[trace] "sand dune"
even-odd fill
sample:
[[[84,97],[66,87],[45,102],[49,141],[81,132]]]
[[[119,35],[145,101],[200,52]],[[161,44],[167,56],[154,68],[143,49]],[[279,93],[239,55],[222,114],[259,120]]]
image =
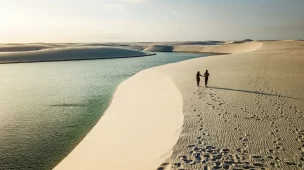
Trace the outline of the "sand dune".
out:
[[[75,47],[53,48],[34,51],[4,53],[0,53],[0,63],[9,63],[28,62],[32,62],[53,61],[76,60],[93,59],[116,58],[133,57],[137,57],[141,56],[152,55],[146,53],[123,48],[105,47],[86,47]]]
[[[114,95],[114,98],[110,106],[94,128],[89,133],[85,138],[58,166],[53,169],[58,170],[66,170],[70,169],[77,170],[98,170],[102,169],[109,170],[137,170],[156,169],[160,167],[166,168],[167,164],[161,164],[170,157],[173,145],[176,143],[179,135],[179,130],[182,126],[183,119],[182,110],[182,98],[175,85],[169,78],[152,70],[145,70],[144,72],[140,72],[124,82],[120,85]],[[165,93],[159,93],[159,89],[165,90]]]
[[[156,70],[170,77],[175,82],[183,97],[184,125],[179,140],[175,146],[170,161],[166,162],[172,164],[171,170],[186,169],[257,169],[303,169],[304,161],[303,153],[304,147],[304,94],[303,89],[304,81],[304,42],[296,41],[272,41],[263,43],[263,47],[253,52],[199,58],[160,67]],[[195,74],[198,70],[204,71],[204,69],[209,69],[211,76],[209,88],[197,88],[194,80]]]
[[[178,44],[179,45],[220,45],[225,43],[225,41],[203,41],[201,42],[186,42]]]
[[[239,43],[252,42],[254,40],[250,39],[245,39],[243,40],[233,41],[231,42],[235,44]]]
[[[144,51],[151,52],[173,52],[173,46],[167,45],[155,45],[151,46],[145,49]]]
[[[159,51],[166,52],[189,52],[216,53],[237,53],[248,52],[253,51],[258,49],[262,46],[262,42],[245,42],[243,43],[237,43],[218,45],[176,45],[168,46],[170,45],[165,46],[161,45],[154,45],[147,48],[143,51],[152,52],[161,52]]]
[[[78,46],[106,46],[110,47],[125,48],[135,50],[137,51],[141,51],[148,47],[150,45],[145,45],[145,43],[92,43],[94,44],[88,43],[90,44],[82,44]]]
[[[203,49],[202,52],[220,53],[238,53],[249,52],[257,50],[261,47],[262,47],[263,43],[259,42],[244,42],[246,43],[228,44],[217,46],[208,46]]]
[[[14,52],[31,51],[41,50],[44,49],[53,48],[57,47],[55,45],[39,44],[0,44],[0,52]]]
[[[93,129],[71,154],[62,161],[55,169],[103,169],[120,170],[143,169],[147,170],[164,169],[180,170],[185,169],[193,170],[200,169],[300,169],[304,168],[304,93],[303,89],[304,71],[304,41],[265,41],[263,42],[250,42],[218,46],[207,49],[211,52],[230,52],[235,54],[213,56],[189,60],[157,67],[142,71],[121,84],[114,96],[112,103],[105,114]],[[211,76],[208,88],[196,87],[195,75],[198,70],[203,71],[209,69]],[[185,119],[180,133],[179,129],[181,125],[181,107]],[[178,139],[175,135],[180,134]],[[177,144],[173,145],[177,139]]]

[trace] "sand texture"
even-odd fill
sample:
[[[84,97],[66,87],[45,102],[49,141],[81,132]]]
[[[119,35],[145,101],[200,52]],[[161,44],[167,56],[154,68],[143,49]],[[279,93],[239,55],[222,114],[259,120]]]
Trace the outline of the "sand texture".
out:
[[[160,67],[157,70],[173,79],[183,96],[184,125],[179,139],[173,150],[172,158],[167,163],[172,164],[172,170],[183,169],[191,170],[202,169],[299,169],[304,168],[304,69],[304,41],[273,41],[271,42],[264,42],[261,48],[253,52],[215,56],[190,60]],[[195,75],[198,70],[203,71],[208,68],[211,75],[209,88],[202,87],[196,88]]]

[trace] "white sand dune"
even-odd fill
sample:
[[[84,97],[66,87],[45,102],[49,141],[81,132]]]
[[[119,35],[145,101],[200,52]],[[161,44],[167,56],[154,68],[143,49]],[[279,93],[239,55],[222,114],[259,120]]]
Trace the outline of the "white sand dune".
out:
[[[57,47],[55,45],[39,44],[0,44],[0,53],[3,52],[14,52],[31,51],[41,50],[44,49],[53,48]]]
[[[196,42],[183,42],[175,45],[221,45],[225,43],[225,41],[198,41]]]
[[[208,52],[233,52],[233,54],[199,58],[157,67],[142,71],[121,84],[114,96],[112,103],[103,117],[86,137],[55,169],[82,169],[141,170],[170,169],[175,170],[186,169],[190,170],[203,169],[302,169],[304,164],[304,93],[303,89],[304,81],[304,41],[264,41],[263,43],[257,42],[240,43],[209,48]],[[209,88],[196,87],[195,75],[198,70],[203,71],[208,68],[211,75]],[[182,124],[181,109],[184,115],[184,120],[181,132],[177,141],[178,130]]]
[[[259,42],[247,42],[243,43],[233,44],[228,44],[217,46],[211,46],[205,47],[202,51],[202,52],[219,53],[238,53],[249,52],[257,50],[261,47],[262,47],[263,43]]]
[[[263,42],[263,46],[256,51],[252,52],[208,57],[190,60],[157,68],[157,71],[172,78],[183,96],[184,125],[179,139],[173,150],[172,158],[168,163],[173,165],[171,169],[175,170],[180,169],[250,169],[303,169],[304,157],[304,90],[304,42],[296,41],[272,41]],[[211,75],[209,88],[196,88],[195,75],[198,70],[203,71],[209,69]]]
[[[133,170],[156,169],[170,157],[173,145],[176,143],[179,136],[179,130],[182,126],[183,121],[182,108],[182,97],[173,82],[167,77],[158,73],[153,70],[147,70],[137,74],[121,84],[115,93],[114,98],[110,106],[94,128],[89,133],[85,138],[58,166],[53,169],[58,170],[66,170],[70,169],[77,170],[98,170],[102,169],[109,170]],[[165,93],[159,93],[159,89],[165,90]],[[164,163],[162,166],[166,166]]]
[[[0,63],[8,63],[29,62],[33,62],[54,61],[77,60],[92,59],[118,58],[131,57],[137,57],[141,56],[152,55],[144,52],[137,51],[123,48],[107,47],[97,47],[84,46],[80,47],[67,47],[53,48],[36,51],[17,52],[13,52],[5,53],[4,52],[0,53]]]
[[[145,49],[144,51],[151,52],[192,52],[211,53],[239,53],[253,51],[258,49],[262,46],[262,42],[245,42],[243,43],[235,43],[219,45],[169,45],[165,46],[163,45],[153,45]]]
[[[125,48],[134,50],[139,51],[141,51],[148,47],[150,45],[145,45],[145,43],[90,43],[86,44],[82,44],[77,46],[103,46],[112,47]]]

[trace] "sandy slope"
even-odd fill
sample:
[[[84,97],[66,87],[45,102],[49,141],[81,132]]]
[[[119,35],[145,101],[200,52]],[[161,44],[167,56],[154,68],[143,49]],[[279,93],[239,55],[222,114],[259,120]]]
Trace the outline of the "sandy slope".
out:
[[[171,169],[217,169],[224,168],[247,169],[252,168],[259,169],[263,168],[270,169],[302,169],[304,164],[304,65],[304,41],[273,41],[271,42],[263,42],[263,46],[258,50],[253,52],[228,55],[215,56],[190,60],[160,67],[156,70],[173,79],[183,96],[184,125],[179,139],[174,148],[173,154],[169,163],[173,164]],[[203,71],[208,68],[211,75],[210,88],[196,88],[195,75],[198,70]]]
[[[53,61],[75,60],[92,59],[114,58],[131,57],[135,57],[149,55],[148,53],[133,50],[124,48],[107,47],[93,46],[80,46],[78,47],[60,47],[38,50],[33,51],[11,52],[0,52],[0,63],[7,63],[30,62]]]
[[[77,170],[98,170],[102,169],[107,170],[133,170],[156,169],[161,166],[166,168],[166,164],[160,165],[171,156],[172,147],[177,141],[183,121],[182,106],[182,98],[172,80],[165,76],[160,74],[153,70],[145,70],[144,72],[140,72],[124,82],[120,85],[114,95],[114,98],[110,106],[97,124],[89,133],[81,143],[54,169],[59,170],[66,170],[70,169]],[[159,89],[165,90],[165,93],[159,93]]]

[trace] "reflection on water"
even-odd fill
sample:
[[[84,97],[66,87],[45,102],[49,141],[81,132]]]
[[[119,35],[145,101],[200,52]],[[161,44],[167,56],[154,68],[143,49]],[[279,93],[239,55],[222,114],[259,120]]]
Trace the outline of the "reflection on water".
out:
[[[0,169],[51,169],[73,149],[100,118],[107,107],[115,90],[119,83],[141,70],[155,66],[184,60],[201,56],[207,56],[207,54],[164,53],[159,53],[155,56],[138,58],[103,60],[38,63],[16,64],[0,65],[0,131]]]

